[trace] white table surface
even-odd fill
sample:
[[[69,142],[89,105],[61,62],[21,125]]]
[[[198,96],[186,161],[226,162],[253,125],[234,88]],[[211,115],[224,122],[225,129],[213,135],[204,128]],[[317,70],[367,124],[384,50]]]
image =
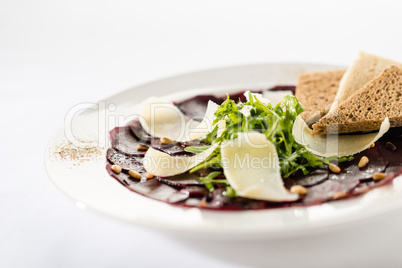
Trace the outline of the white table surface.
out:
[[[51,184],[44,171],[43,156],[47,142],[55,130],[63,124],[64,117],[69,108],[81,102],[95,102],[107,96],[148,81],[189,71],[231,65],[264,62],[304,62],[348,64],[360,49],[402,61],[401,3],[396,1],[156,1],[16,1],[0,0],[0,112],[1,118],[0,145],[2,175],[0,179],[0,267],[402,267],[402,209],[358,224],[316,235],[283,240],[236,242],[202,241],[175,237],[156,231],[122,223],[78,208]]]

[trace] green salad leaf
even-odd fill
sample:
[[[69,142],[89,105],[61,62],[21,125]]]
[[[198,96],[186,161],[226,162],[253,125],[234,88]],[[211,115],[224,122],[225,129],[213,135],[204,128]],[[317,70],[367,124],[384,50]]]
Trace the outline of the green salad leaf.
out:
[[[348,157],[339,158],[335,156],[324,158],[314,155],[303,145],[296,142],[292,133],[292,129],[297,116],[305,110],[296,97],[288,95],[283,98],[281,102],[274,107],[269,103],[267,104],[263,103],[249,92],[249,101],[236,103],[228,97],[219,107],[215,114],[216,118],[213,123],[215,126],[214,130],[206,136],[202,142],[209,144],[237,138],[237,133],[241,132],[256,131],[265,134],[266,138],[274,144],[276,148],[280,162],[280,168],[281,176],[286,178],[300,170],[303,174],[307,175],[311,169],[325,165],[327,165],[332,161],[344,162],[354,158]],[[222,168],[221,163],[220,147],[218,147],[210,157],[205,161],[192,169],[190,172],[194,172],[201,169],[213,167],[215,169]],[[201,146],[191,146],[184,149],[189,152],[198,153],[207,149],[208,145]],[[226,127],[221,136],[217,138],[217,123],[221,120],[225,120]],[[207,188],[210,187],[217,173],[213,172],[208,176],[202,179]],[[233,189],[229,189],[227,193],[233,194]]]

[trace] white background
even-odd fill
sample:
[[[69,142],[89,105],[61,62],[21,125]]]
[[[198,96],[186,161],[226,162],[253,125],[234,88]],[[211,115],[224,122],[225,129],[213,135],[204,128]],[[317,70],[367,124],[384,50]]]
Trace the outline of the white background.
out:
[[[64,116],[70,107],[81,102],[95,102],[109,95],[152,80],[189,71],[230,65],[266,62],[306,62],[340,64],[349,64],[360,49],[402,61],[402,3],[395,1],[149,1],[42,1],[0,0],[0,155],[2,171],[0,178],[0,267],[296,267],[402,267],[402,210],[357,225],[313,236],[282,240],[251,242],[213,242],[179,238],[158,232],[129,225],[79,209],[49,182],[43,169],[43,153],[48,140],[56,129],[63,124]]]

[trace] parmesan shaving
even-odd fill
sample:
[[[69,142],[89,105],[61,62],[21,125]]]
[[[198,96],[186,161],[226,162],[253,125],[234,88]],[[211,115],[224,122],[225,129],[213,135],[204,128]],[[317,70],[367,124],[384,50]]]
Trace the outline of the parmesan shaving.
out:
[[[212,123],[215,118],[214,114],[218,108],[218,105],[211,101],[209,101],[207,110],[204,118],[201,123],[198,122],[186,116],[171,102],[153,97],[151,97],[143,102],[140,119],[139,117],[141,125],[146,132],[155,137],[163,137],[180,142],[184,142],[200,138],[211,132],[213,129]]]
[[[194,140],[202,137],[207,135],[208,134],[213,131],[214,127],[213,126],[213,122],[215,119],[215,113],[218,109],[219,105],[210,100],[209,100],[206,112],[204,117],[202,121],[195,129],[190,132],[190,140]]]
[[[296,141],[301,144],[306,146],[309,151],[316,155],[324,157],[335,156],[341,157],[348,156],[358,153],[366,149],[384,135],[389,130],[390,126],[389,120],[387,117],[382,123],[379,132],[375,133],[356,135],[313,135],[311,130],[300,116],[298,116],[295,121],[292,131],[292,133]]]
[[[281,176],[279,166],[279,161],[275,146],[271,142],[266,139],[265,135],[257,132],[247,132],[245,133],[237,133],[239,138],[232,140],[227,140],[222,143],[221,148],[222,162],[225,176],[229,183],[236,191],[239,196],[255,199],[262,200],[279,202],[288,201],[294,201],[298,199],[298,195],[289,193],[285,188]]]
[[[239,111],[246,117],[247,117],[251,115],[251,109],[253,109],[253,106],[249,105],[244,105],[242,109]]]
[[[170,155],[157,150],[150,147],[144,157],[144,167],[146,171],[156,176],[165,177],[181,174],[187,171],[201,163],[205,161],[214,151],[219,145],[219,143],[215,143],[209,148],[203,152],[189,157],[170,156]]]

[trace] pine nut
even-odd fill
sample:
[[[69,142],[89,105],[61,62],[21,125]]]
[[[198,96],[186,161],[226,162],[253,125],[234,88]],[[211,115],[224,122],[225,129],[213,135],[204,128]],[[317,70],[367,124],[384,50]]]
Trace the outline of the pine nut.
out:
[[[383,179],[387,176],[386,175],[385,173],[374,173],[372,177],[373,177],[373,180],[378,181]]]
[[[149,179],[151,179],[155,177],[154,175],[148,172],[146,174],[146,178]]]
[[[134,170],[129,170],[129,172],[128,172],[130,176],[136,179],[141,179],[142,175],[141,177],[141,174]]]
[[[307,194],[307,189],[303,186],[299,185],[295,185],[291,187],[290,190],[291,193],[303,195]]]
[[[335,192],[332,196],[333,199],[339,199],[345,197],[347,194],[344,192]]]
[[[141,150],[145,151],[149,149],[149,147],[138,143],[137,145],[137,149],[140,150]]]
[[[370,148],[374,148],[375,147],[375,143],[373,143],[368,147]]]
[[[113,172],[117,174],[121,173],[122,169],[122,167],[118,165],[112,165],[111,169],[112,169]]]
[[[365,167],[369,162],[369,158],[365,156],[363,156],[360,160],[358,164],[358,167],[361,168]]]
[[[340,173],[341,171],[340,167],[332,163],[329,164],[329,169],[334,173]]]
[[[160,139],[161,144],[172,144],[175,142],[170,139],[165,137],[163,137],[161,138]]]

